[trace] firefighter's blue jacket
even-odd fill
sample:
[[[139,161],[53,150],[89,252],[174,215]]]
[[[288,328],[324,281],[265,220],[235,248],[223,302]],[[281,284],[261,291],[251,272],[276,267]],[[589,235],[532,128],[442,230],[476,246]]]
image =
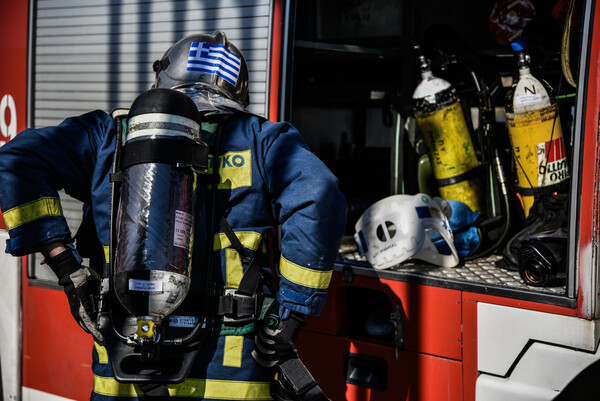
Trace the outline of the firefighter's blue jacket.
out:
[[[345,225],[346,207],[344,198],[337,188],[337,180],[309,149],[296,129],[288,123],[272,123],[254,115],[240,114],[226,124],[221,135],[219,157],[212,160],[219,163],[217,215],[225,217],[244,246],[256,252],[262,236],[274,226],[281,225],[280,283],[276,298],[284,307],[308,315],[317,315],[324,305],[334,262]],[[6,251],[16,256],[38,251],[39,245],[59,240],[71,243],[73,237],[64,218],[57,190],[64,189],[66,193],[87,205],[92,212],[98,236],[108,258],[111,186],[109,180],[115,146],[116,133],[114,120],[105,112],[95,111],[68,119],[58,126],[25,130],[0,149],[0,206],[10,235]],[[184,384],[168,386],[172,396],[200,399],[256,400],[269,399],[269,376],[252,360],[253,336],[249,334],[244,336],[228,335],[214,336],[206,346],[215,350],[201,353],[193,369]],[[93,354],[94,385],[93,400],[133,400],[139,392],[138,386],[116,383],[104,348],[96,343]],[[223,233],[215,233],[214,249],[221,256],[213,259],[223,274],[216,279],[224,286],[238,287],[244,269],[239,256]]]

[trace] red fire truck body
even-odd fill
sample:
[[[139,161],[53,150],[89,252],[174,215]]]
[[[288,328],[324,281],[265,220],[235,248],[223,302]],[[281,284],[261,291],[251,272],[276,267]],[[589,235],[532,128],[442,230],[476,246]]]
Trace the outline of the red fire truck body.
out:
[[[355,220],[349,219],[348,235],[342,245],[329,290],[328,301],[320,316],[310,318],[298,341],[298,353],[331,400],[344,400],[547,400],[600,396],[600,386],[595,376],[600,365],[600,265],[599,261],[600,215],[600,151],[600,4],[590,0],[580,3],[579,49],[570,53],[577,78],[576,97],[570,107],[573,119],[570,132],[571,172],[566,284],[551,288],[534,288],[524,285],[517,273],[497,268],[498,254],[444,269],[414,262],[386,270],[374,270],[357,252],[351,238]],[[386,109],[379,103],[367,103],[377,97],[375,89],[364,103],[348,104],[346,89],[359,90],[364,83],[348,64],[363,68],[362,59],[405,62],[406,46],[373,47],[395,35],[368,36],[397,12],[407,22],[425,10],[415,2],[399,11],[394,6],[382,7],[385,1],[335,2],[339,15],[318,1],[308,3],[274,0],[265,2],[266,40],[264,86],[259,97],[260,113],[272,120],[290,119],[304,133],[334,126],[340,132],[347,128],[369,130],[372,109]],[[88,400],[92,386],[91,359],[92,337],[82,332],[70,314],[67,301],[59,285],[36,275],[39,258],[0,256],[0,280],[7,288],[0,293],[0,368],[4,400]],[[0,6],[1,53],[6,57],[0,68],[0,147],[33,122],[33,114],[41,106],[34,94],[45,81],[31,72],[44,1],[7,1]],[[347,71],[338,67],[352,88],[341,85],[339,76],[329,82],[307,79],[315,93],[308,96],[302,86],[307,60],[346,64]],[[369,45],[360,42],[344,43],[352,28],[337,36],[326,26],[340,27],[345,22],[360,32],[365,23]],[[319,139],[309,133],[306,140],[328,162]],[[381,337],[364,329],[369,323],[392,329]],[[233,8],[236,2],[214,2],[210,9]],[[307,14],[319,28],[307,35]],[[213,30],[214,24],[199,21],[197,31]],[[366,133],[358,145],[381,140]],[[323,93],[337,92],[338,98],[314,100]],[[414,90],[405,81],[397,79],[404,92]],[[360,123],[346,121],[363,112]],[[0,235],[9,238],[0,218]],[[355,185],[369,187],[359,176]],[[227,23],[216,27],[228,31]],[[394,123],[401,116],[391,113]],[[402,27],[401,38],[410,27]],[[248,8],[251,2],[239,3]]]

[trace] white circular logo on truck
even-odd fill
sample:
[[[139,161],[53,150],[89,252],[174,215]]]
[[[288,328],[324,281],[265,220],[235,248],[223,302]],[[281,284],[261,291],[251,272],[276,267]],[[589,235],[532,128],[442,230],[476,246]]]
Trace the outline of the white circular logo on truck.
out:
[[[17,133],[17,115],[15,103],[13,97],[9,94],[5,94],[2,98],[0,102],[0,131],[1,135],[0,140],[0,147],[9,140],[13,138]]]

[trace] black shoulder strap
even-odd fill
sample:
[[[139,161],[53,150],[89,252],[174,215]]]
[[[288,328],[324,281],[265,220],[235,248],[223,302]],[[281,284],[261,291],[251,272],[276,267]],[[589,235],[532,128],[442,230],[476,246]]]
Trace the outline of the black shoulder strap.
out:
[[[249,253],[239,240],[231,227],[225,218],[221,216],[220,225],[223,231],[231,243],[233,247],[239,254],[243,263],[249,265],[240,282],[237,292],[247,296],[251,296],[255,294],[258,287],[260,276],[261,267],[257,257],[251,258]]]

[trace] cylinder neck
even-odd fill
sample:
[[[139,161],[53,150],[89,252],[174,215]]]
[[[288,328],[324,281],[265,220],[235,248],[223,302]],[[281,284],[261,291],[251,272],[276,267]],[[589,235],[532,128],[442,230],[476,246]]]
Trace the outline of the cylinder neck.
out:
[[[423,78],[432,76],[431,69],[431,68],[427,59],[424,53],[419,45],[415,45],[414,49],[418,57],[420,71]]]
[[[431,70],[423,70],[425,71],[421,71],[421,75],[422,79],[426,79],[434,77],[433,76],[433,72],[432,74]]]
[[[530,66],[529,68],[530,62],[530,57],[529,55],[524,53],[525,52],[519,52],[518,55],[518,62],[517,60],[519,71],[519,75],[522,76],[527,75],[531,75]]]

